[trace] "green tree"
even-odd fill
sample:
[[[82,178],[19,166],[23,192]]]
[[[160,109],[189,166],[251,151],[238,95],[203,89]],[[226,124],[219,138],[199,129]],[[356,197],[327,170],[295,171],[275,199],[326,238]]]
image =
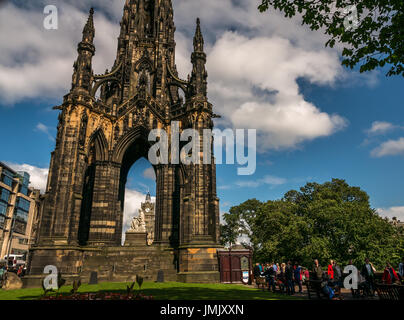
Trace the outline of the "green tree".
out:
[[[352,68],[360,64],[360,72],[369,71],[388,64],[391,66],[386,76],[399,75],[404,76],[404,0],[380,0],[376,1],[358,0],[263,0],[258,9],[263,13],[271,7],[284,13],[289,19],[299,13],[302,18],[302,24],[306,24],[313,30],[323,30],[329,38],[325,46],[334,47],[336,43],[341,43],[344,47],[342,51],[343,60],[342,65]]]
[[[240,236],[245,235],[249,237],[251,236],[250,226],[255,217],[257,208],[262,204],[259,200],[255,199],[251,199],[237,206],[232,207],[229,211],[229,213],[225,213],[223,217],[225,224],[221,226],[221,243],[224,245],[233,245]]]
[[[326,264],[332,258],[345,265],[351,258],[358,267],[363,263],[365,257],[369,257],[377,269],[381,270],[387,261],[397,265],[403,253],[403,236],[401,231],[382,218],[370,207],[369,198],[366,192],[357,187],[349,186],[344,180],[334,179],[323,184],[313,183],[308,183],[298,191],[292,190],[286,193],[282,199],[263,203],[253,199],[231,208],[225,220],[240,221],[240,217],[244,217],[244,223],[248,225],[243,227],[250,239],[253,247],[255,260],[264,261],[278,261],[297,260],[307,266],[311,266],[313,259],[318,258],[322,264]]]

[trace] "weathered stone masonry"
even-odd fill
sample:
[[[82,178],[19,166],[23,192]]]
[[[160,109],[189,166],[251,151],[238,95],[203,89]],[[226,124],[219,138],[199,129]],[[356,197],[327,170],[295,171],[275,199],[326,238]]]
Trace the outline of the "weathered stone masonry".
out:
[[[163,128],[170,134],[171,121],[180,121],[180,130],[195,128],[202,135],[203,129],[212,129],[215,115],[207,98],[207,84],[206,57],[200,23],[198,18],[194,41],[194,51],[191,58],[193,69],[187,80],[180,79],[176,70],[173,11],[171,0],[127,0],[124,9],[116,59],[110,71],[106,70],[105,74],[95,75],[92,69],[92,59],[95,54],[94,40],[95,32],[92,9],[83,31],[83,37],[78,46],[78,57],[74,65],[71,90],[56,109],[60,110],[55,151],[51,155],[47,190],[42,208],[38,240],[35,246],[31,248],[30,275],[28,282],[39,279],[45,265],[56,265],[64,275],[87,277],[91,271],[98,271],[101,279],[120,280],[140,272],[147,278],[154,279],[159,269],[164,269],[169,280],[204,282],[219,281],[218,264],[216,249],[219,245],[219,200],[216,193],[216,173],[213,156],[211,164],[187,165],[154,165],[156,176],[156,208],[154,240],[152,247],[121,247],[124,194],[127,175],[131,165],[141,157],[147,157],[150,144],[147,139],[149,131],[154,128]]]

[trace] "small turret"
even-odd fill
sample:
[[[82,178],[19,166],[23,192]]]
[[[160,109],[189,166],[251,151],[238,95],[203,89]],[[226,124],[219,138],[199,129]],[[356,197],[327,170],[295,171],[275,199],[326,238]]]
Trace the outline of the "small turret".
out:
[[[94,10],[95,9],[91,8],[87,22],[83,30],[83,36],[81,41],[78,46],[78,57],[74,64],[74,73],[72,79],[72,91],[84,91],[87,93],[89,93],[91,89],[91,83],[93,74],[92,69],[92,58],[95,53],[95,48],[93,43],[95,35],[95,31],[93,18]]]
[[[200,19],[198,18],[196,22],[197,23],[196,30],[194,38],[194,52],[192,53],[191,60],[193,67],[191,78],[191,83],[193,90],[193,95],[207,97],[207,73],[205,65],[206,65],[206,55],[204,51],[204,41],[200,25]]]
[[[149,191],[146,196],[146,202],[151,202],[151,196]]]

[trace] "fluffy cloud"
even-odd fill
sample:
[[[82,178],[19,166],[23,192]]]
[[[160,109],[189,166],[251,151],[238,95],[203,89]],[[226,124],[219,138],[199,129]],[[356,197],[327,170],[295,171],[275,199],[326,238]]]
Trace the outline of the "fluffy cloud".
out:
[[[297,79],[303,77],[313,83],[322,84],[333,84],[339,75],[340,67],[337,56],[323,51],[312,51],[294,47],[289,40],[277,37],[269,38],[263,37],[251,39],[233,32],[226,32],[216,43],[209,54],[208,65],[213,82],[211,89],[213,96],[221,102],[222,107],[220,111],[233,126],[239,128],[255,128],[260,136],[258,150],[292,148],[304,141],[330,135],[346,125],[346,121],[338,115],[330,115],[321,111],[300,94]],[[257,89],[263,93],[257,96]]]
[[[130,227],[133,217],[138,215],[138,211],[141,206],[141,202],[144,202],[147,195],[143,193],[136,190],[126,189],[125,194],[124,214],[123,223],[123,228],[122,235],[124,240],[125,233]],[[7,165],[16,171],[24,171],[30,174],[30,186],[35,188],[41,190],[41,194],[45,192],[46,188],[48,172],[48,168],[41,168],[27,164],[21,164],[7,163]],[[152,197],[152,201],[155,201],[155,197]]]
[[[156,180],[155,172],[153,168],[154,167],[150,167],[148,168],[143,172],[143,176],[148,179],[155,180]]]
[[[368,131],[367,129],[368,134],[374,135],[387,133],[388,132],[398,127],[399,126],[394,125],[391,123],[383,121],[377,121],[373,122],[371,127]]]
[[[41,168],[37,167],[27,164],[21,164],[7,163],[7,165],[16,171],[24,171],[30,174],[30,186],[34,188],[38,189],[43,193],[45,192],[46,188],[48,172],[48,168]]]
[[[325,38],[321,32],[313,32],[300,24],[299,18],[287,19],[277,12],[260,14],[257,9],[258,1],[204,0],[203,4],[197,0],[179,0],[173,2],[177,29],[176,40],[177,44],[176,63],[181,76],[185,77],[191,71],[190,58],[196,15],[201,18],[208,56],[209,96],[215,107],[215,111],[224,117],[216,124],[238,128],[254,128],[258,130],[259,151],[274,149],[295,148],[303,142],[330,135],[343,128],[348,123],[340,116],[324,112],[300,94],[297,80],[302,77],[314,84],[331,86],[339,79],[348,76],[341,67],[337,51],[324,48]],[[3,98],[3,103],[12,103],[27,98],[60,98],[69,90],[73,63],[76,58],[76,45],[80,41],[81,33],[90,6],[94,5],[96,9],[95,19],[96,33],[95,43],[97,51],[94,60],[95,73],[100,73],[110,66],[115,58],[120,19],[124,1],[67,0],[54,2],[59,10],[59,29],[47,31],[43,27],[43,8],[46,2],[38,0],[34,3],[25,3],[19,7],[9,3],[0,12],[0,41],[6,45],[0,58],[0,94]]]
[[[383,208],[378,208],[377,210],[380,216],[381,215],[382,217],[386,217],[390,219],[391,219],[394,217],[395,217],[399,220],[404,221],[404,206],[395,206],[397,207]]]
[[[57,30],[46,30],[43,26],[44,15],[43,13],[44,5],[39,1],[34,4],[30,4],[26,7],[19,7],[9,2],[0,12],[0,42],[3,43],[0,58],[0,94],[3,99],[2,103],[12,104],[26,98],[61,98],[70,88],[73,63],[77,56],[76,45],[81,39],[82,29],[86,21],[87,13],[81,11],[67,2],[56,2],[59,14],[59,26]],[[104,72],[106,67],[113,63],[113,55],[116,51],[116,40],[119,28],[100,13],[94,18],[97,26],[97,34],[95,44],[102,53],[94,58],[94,69],[99,73]]]
[[[286,179],[269,175],[265,175],[264,177],[259,179],[253,180],[247,180],[241,181],[241,180],[236,182],[236,186],[245,188],[247,187],[251,188],[255,188],[264,185],[276,186],[281,185],[286,183],[287,181]]]
[[[378,147],[374,149],[370,152],[373,157],[381,157],[395,155],[403,155],[404,153],[404,137],[402,137],[397,140],[389,140],[383,143]]]

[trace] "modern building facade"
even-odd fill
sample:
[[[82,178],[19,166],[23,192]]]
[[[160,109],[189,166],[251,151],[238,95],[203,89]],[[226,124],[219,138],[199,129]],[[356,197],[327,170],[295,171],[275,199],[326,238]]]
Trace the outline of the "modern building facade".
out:
[[[40,205],[40,191],[29,187],[29,183],[30,175],[25,172],[16,172],[5,164],[0,162],[0,248],[1,260],[8,254],[26,255],[30,246],[35,242],[36,229],[38,221],[38,217]]]

